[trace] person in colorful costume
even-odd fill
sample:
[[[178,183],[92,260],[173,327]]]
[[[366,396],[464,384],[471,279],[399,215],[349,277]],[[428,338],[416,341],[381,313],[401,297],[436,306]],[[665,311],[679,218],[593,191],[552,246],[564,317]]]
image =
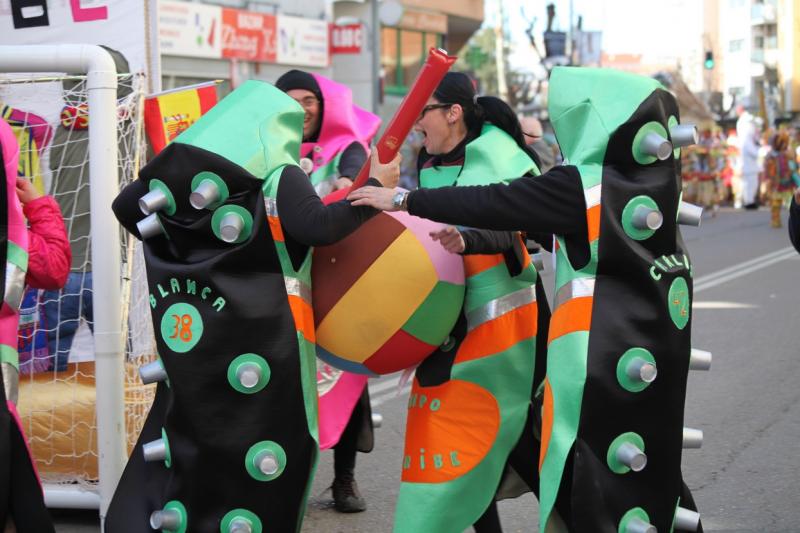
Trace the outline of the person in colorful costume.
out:
[[[306,170],[315,188],[322,197],[333,191],[349,187],[366,159],[370,142],[379,129],[381,121],[379,117],[353,104],[351,89],[321,75],[292,69],[276,80],[276,86],[297,100],[306,111],[301,149],[301,166]]]
[[[248,80],[173,141],[141,171],[139,179],[125,188],[113,204],[116,216],[132,234],[143,239],[152,311],[160,360],[140,369],[144,382],[158,382],[155,399],[108,510],[106,530],[121,533],[150,531],[211,533],[299,531],[318,455],[314,341],[310,278],[310,246],[329,244],[347,235],[376,213],[373,209],[353,208],[345,201],[324,206],[297,163],[304,111],[290,97],[267,83]],[[398,176],[396,161],[389,174],[383,166],[371,184],[394,186]]]
[[[789,205],[795,187],[800,186],[800,182],[797,182],[797,165],[794,150],[790,150],[789,141],[789,133],[785,131],[778,131],[770,141],[771,148],[764,161],[764,177],[767,182],[769,191],[771,212],[771,227],[776,228],[782,227],[781,212],[784,205]]]
[[[646,532],[681,530],[703,531],[692,497],[682,480],[680,464],[683,447],[699,447],[701,432],[682,427],[688,369],[708,369],[711,354],[690,349],[691,264],[677,224],[699,222],[699,209],[680,201],[679,147],[696,141],[696,129],[680,124],[676,99],[655,80],[609,69],[555,68],[550,81],[549,113],[565,157],[571,163],[534,178],[480,187],[451,187],[435,190],[418,190],[396,198],[391,193],[367,187],[349,194],[355,205],[370,205],[383,209],[406,208],[410,214],[444,222],[501,230],[522,229],[556,234],[556,272],[555,303],[549,331],[547,377],[545,382],[540,467],[540,531],[595,532],[599,531]]]
[[[464,309],[447,341],[417,367],[409,401],[404,458],[394,526],[396,532],[460,532],[476,522],[487,509],[492,513],[494,497],[510,455],[530,419],[538,318],[537,302],[546,302],[535,271],[519,233],[486,231],[448,227],[438,237],[449,251],[464,254],[466,289]],[[421,189],[511,181],[519,176],[539,174],[534,157],[524,144],[518,121],[506,104],[493,97],[477,98],[471,81],[464,73],[447,73],[421,114],[416,129],[424,135],[423,150],[419,158]]]
[[[309,174],[312,183],[321,197],[335,190],[350,186],[367,158],[369,144],[380,126],[380,118],[353,104],[351,89],[321,75],[291,69],[277,80],[276,85],[303,106],[305,113],[301,151],[301,165]],[[320,449],[334,449],[334,479],[331,486],[336,510],[343,512],[360,512],[366,510],[366,503],[359,490],[355,479],[356,451],[369,452],[373,449],[374,439],[371,409],[366,376],[340,370],[318,359],[319,426]]]
[[[3,185],[0,189],[0,205],[5,206],[5,223],[0,234],[3,254],[6,259],[2,288],[3,292],[2,307],[0,311],[0,372],[3,380],[2,395],[0,399],[0,527],[11,521],[19,532],[33,531],[46,533],[55,531],[45,506],[42,490],[25,439],[15,405],[18,392],[17,341],[18,308],[21,301],[27,266],[28,233],[16,189],[19,149],[13,130],[4,120],[0,119],[0,176]]]

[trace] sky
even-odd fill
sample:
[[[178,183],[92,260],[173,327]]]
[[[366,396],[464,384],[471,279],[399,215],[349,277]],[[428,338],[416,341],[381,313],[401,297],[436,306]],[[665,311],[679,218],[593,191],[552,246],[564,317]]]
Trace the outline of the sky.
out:
[[[652,58],[679,55],[681,49],[687,46],[695,46],[702,33],[701,20],[702,14],[699,7],[703,4],[697,0],[662,0],[658,1],[638,0],[572,0],[575,24],[579,15],[583,15],[583,29],[587,31],[602,31],[602,49],[609,54],[630,53],[639,53]],[[517,46],[511,64],[522,62],[530,50],[525,32],[529,20],[536,16],[535,33],[540,36],[546,26],[546,5],[552,1],[556,6],[555,30],[568,30],[570,0],[502,0],[512,43]],[[497,0],[485,0],[486,24],[494,25]]]

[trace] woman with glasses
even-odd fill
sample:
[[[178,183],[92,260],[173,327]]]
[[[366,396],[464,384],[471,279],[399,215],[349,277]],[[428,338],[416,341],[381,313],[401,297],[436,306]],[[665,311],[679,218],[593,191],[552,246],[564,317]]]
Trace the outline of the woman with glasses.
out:
[[[545,334],[549,313],[538,277],[519,233],[448,227],[438,236],[446,250],[463,255],[466,278],[465,307],[447,341],[417,368],[409,404],[401,485],[395,518],[395,532],[460,532],[474,524],[477,532],[501,530],[493,500],[514,447],[527,432],[529,464],[520,473],[535,488],[536,446],[529,421],[538,328]],[[495,97],[477,97],[472,81],[465,74],[448,72],[423,109],[415,128],[424,138],[418,161],[420,188],[509,182],[523,175],[539,175],[536,158],[523,141],[520,125],[509,106]]]
[[[300,155],[301,165],[308,174],[315,189],[321,197],[335,190],[349,187],[367,158],[368,145],[380,125],[380,118],[354,105],[350,89],[323,76],[292,69],[277,79],[276,86],[298,102],[304,108],[303,139]],[[366,503],[359,490],[354,477],[357,451],[370,452],[374,445],[372,419],[366,376],[345,372],[334,368],[317,359],[317,373],[319,404],[320,446],[322,450],[334,448],[334,480],[331,486],[336,510],[343,512],[361,512],[366,510]]]

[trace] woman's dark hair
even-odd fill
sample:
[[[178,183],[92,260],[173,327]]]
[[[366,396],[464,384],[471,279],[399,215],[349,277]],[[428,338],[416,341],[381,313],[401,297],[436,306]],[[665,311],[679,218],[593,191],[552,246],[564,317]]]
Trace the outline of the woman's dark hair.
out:
[[[518,118],[508,104],[496,97],[490,96],[476,97],[475,85],[469,76],[460,72],[448,72],[444,77],[432,95],[441,103],[458,104],[462,107],[464,119],[468,132],[467,138],[473,139],[479,136],[484,123],[488,121],[508,134],[539,168],[540,164],[539,158],[531,148],[526,145]]]

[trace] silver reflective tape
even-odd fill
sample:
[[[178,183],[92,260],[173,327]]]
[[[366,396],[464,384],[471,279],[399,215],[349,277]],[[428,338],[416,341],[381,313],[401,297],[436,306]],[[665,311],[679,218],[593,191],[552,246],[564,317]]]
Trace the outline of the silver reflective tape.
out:
[[[286,276],[284,278],[287,294],[290,295],[299,297],[307,303],[311,304],[311,289],[309,286],[298,279]]]
[[[491,301],[486,304],[467,313],[468,332],[484,323],[485,323],[523,306],[536,301],[535,285],[532,285]]]
[[[563,286],[557,291],[555,299],[555,307],[557,307],[569,300],[575,298],[593,296],[595,285],[595,278],[577,278]]]
[[[585,200],[587,209],[595,206],[600,204],[601,198],[601,185],[597,185],[590,188],[584,190]]]
[[[266,197],[264,199],[265,208],[267,216],[278,217],[278,212],[276,199],[272,198]]]
[[[22,301],[24,290],[26,272],[12,263],[6,263],[5,297],[4,300],[15,311],[19,309]]]
[[[318,396],[322,397],[335,387],[342,375],[342,371],[331,366],[318,358],[316,361],[317,374],[317,386]]]
[[[10,363],[4,362],[0,364],[2,366],[3,382],[3,386],[5,391],[6,399],[16,404],[18,400],[18,383],[19,381],[17,369]]]

